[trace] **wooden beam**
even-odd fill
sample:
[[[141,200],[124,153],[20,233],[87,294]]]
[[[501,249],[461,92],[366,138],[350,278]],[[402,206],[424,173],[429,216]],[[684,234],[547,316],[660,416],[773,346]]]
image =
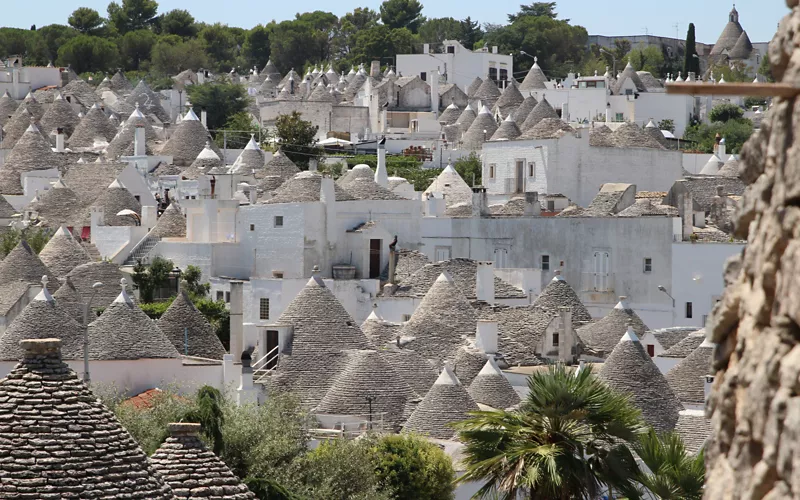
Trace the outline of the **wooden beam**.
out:
[[[800,88],[795,86],[783,83],[725,83],[717,84],[702,82],[678,82],[666,84],[666,93],[671,94],[694,95],[720,95],[743,96],[766,97],[784,97],[789,98],[800,95]]]

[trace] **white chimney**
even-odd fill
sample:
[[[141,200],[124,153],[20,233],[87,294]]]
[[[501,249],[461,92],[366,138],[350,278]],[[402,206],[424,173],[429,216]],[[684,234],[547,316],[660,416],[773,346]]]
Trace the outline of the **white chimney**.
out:
[[[257,203],[257,187],[254,185],[249,185],[248,188],[248,193],[250,205],[256,205]]]
[[[476,281],[477,299],[492,304],[495,302],[494,275],[494,262],[490,261],[478,261],[477,264]]]
[[[104,226],[104,209],[101,207],[90,207],[90,223],[92,228],[100,226]],[[94,234],[94,231],[91,232]]]
[[[230,351],[234,358],[234,362],[240,362],[243,349],[243,292],[243,281],[234,280],[230,282]]]
[[[431,110],[438,118],[439,106],[439,71],[440,70],[436,69],[431,72],[430,88],[431,92]]]
[[[496,321],[484,320],[478,320],[476,334],[476,346],[482,351],[487,354],[493,354],[497,353],[498,343],[498,324]]]
[[[233,361],[233,354],[223,354],[223,382],[226,389],[226,393],[230,391],[235,385],[237,379],[239,378],[235,367]]]
[[[207,111],[203,110],[201,110],[201,122],[204,127],[207,128]]]
[[[724,137],[723,137],[720,142],[718,146],[718,148],[717,155],[720,160],[720,161],[725,162],[726,160],[726,141]]]
[[[428,43],[424,43],[423,46],[423,54],[429,54],[430,52],[430,44]]]
[[[253,369],[251,365],[252,359],[249,351],[241,357],[242,365],[242,370],[240,380],[240,384],[237,390],[237,404],[241,406],[247,404],[258,404],[258,394],[259,390],[254,387],[253,378],[254,380]]]
[[[144,125],[138,124],[135,126],[134,145],[134,156],[146,156],[146,147],[145,130]]]
[[[712,387],[715,379],[715,375],[705,375],[704,378],[704,400],[707,405],[707,403],[712,391]]]
[[[335,187],[333,179],[327,176],[323,176],[321,180],[320,196],[320,200],[323,204],[325,208],[326,222],[326,234],[328,245],[335,245],[337,241],[338,228],[337,227],[337,210],[335,196]]]
[[[318,171],[318,160],[315,158],[310,158],[309,160],[308,171],[310,171],[314,172]]]
[[[386,153],[384,139],[378,140],[377,159],[377,168],[374,177],[374,181],[381,186],[385,188],[388,187],[388,176],[386,164]]]
[[[65,137],[64,133],[63,128],[57,128],[56,135],[56,152],[61,153],[65,151]]]
[[[492,46],[492,52],[493,54],[497,54],[498,52],[498,46]]]
[[[149,206],[143,205],[141,213],[141,226],[149,229],[155,226],[157,219],[157,206]]]

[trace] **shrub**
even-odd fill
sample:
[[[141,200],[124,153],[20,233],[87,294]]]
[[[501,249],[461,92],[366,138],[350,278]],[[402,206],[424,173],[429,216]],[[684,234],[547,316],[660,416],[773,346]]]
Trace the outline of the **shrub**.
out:
[[[744,113],[741,107],[733,104],[719,104],[713,108],[709,113],[709,120],[712,122],[726,122],[730,120],[734,120],[743,118]]]
[[[419,437],[412,435],[389,435],[378,440],[372,449],[376,463],[375,471],[382,483],[394,492],[394,498],[398,500],[448,500],[453,498],[455,474],[451,459],[437,446]]]

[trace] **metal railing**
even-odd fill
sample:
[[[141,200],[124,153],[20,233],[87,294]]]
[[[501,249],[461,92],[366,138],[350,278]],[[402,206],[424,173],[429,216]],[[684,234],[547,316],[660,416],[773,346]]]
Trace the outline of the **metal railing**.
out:
[[[280,355],[278,345],[251,365],[254,371],[254,382],[259,383],[264,382],[271,372],[274,371],[277,366],[277,361]],[[276,361],[273,366],[269,367],[268,366],[273,360]]]
[[[160,237],[150,236],[148,235],[143,238],[132,250],[122,265],[135,265],[139,259],[140,260],[145,263],[147,262],[147,256],[152,249],[157,245],[160,240]]]
[[[341,419],[333,425],[333,428],[313,428],[309,429],[309,434],[312,438],[319,439],[331,439],[338,438],[353,439],[369,432],[381,432],[385,430],[385,420],[386,412],[377,412],[370,414],[342,415],[319,414],[324,416],[328,419],[331,418]]]

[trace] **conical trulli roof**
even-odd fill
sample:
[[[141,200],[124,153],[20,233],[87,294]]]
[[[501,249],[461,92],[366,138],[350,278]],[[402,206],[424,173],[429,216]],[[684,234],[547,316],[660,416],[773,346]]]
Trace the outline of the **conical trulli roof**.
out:
[[[558,115],[544,96],[542,96],[542,100],[538,102],[528,115],[520,128],[523,134],[534,127],[542,120],[546,118],[552,118],[559,119]]]
[[[445,110],[439,117],[438,121],[447,125],[451,125],[456,123],[462,112],[460,108],[454,104],[450,104]]]
[[[479,411],[479,407],[459,381],[449,367],[445,366],[439,377],[420,403],[412,413],[404,427],[404,431],[408,431],[439,439],[451,439],[457,434],[449,424],[464,420],[469,417],[468,412]]]
[[[45,111],[43,104],[37,100],[33,94],[29,92],[24,99],[23,103],[28,110],[35,118],[37,122],[41,120],[44,115]]]
[[[739,177],[739,160],[732,155],[723,165],[717,172],[717,175],[729,177]]]
[[[382,355],[392,366],[400,378],[406,382],[419,397],[424,397],[427,393],[438,377],[438,372],[432,363],[424,358],[416,352],[410,349],[398,347],[395,342],[379,347],[379,349]]]
[[[42,290],[23,310],[11,323],[0,336],[0,359],[8,361],[17,360],[23,356],[24,352],[19,344],[23,339],[58,338],[62,341],[64,359],[83,359],[83,326],[70,317],[67,312],[58,306],[56,301],[48,290]]]
[[[495,120],[487,106],[483,106],[476,118],[471,124],[462,138],[462,146],[464,149],[481,150],[483,143],[490,139],[497,130],[497,124]]]
[[[15,281],[22,281],[28,283],[41,283],[43,275],[48,277],[47,288],[51,293],[56,291],[59,286],[58,282],[54,274],[40,259],[24,239],[0,262],[0,284]]]
[[[616,145],[614,140],[613,133],[606,125],[601,125],[594,128],[589,132],[589,142],[590,146],[599,147],[615,147]]]
[[[375,173],[369,165],[359,164],[346,172],[335,181],[340,186],[345,187],[353,181],[360,179],[368,179],[373,180]]]
[[[265,167],[266,175],[271,175],[278,176],[285,180],[290,178],[301,171],[300,170],[293,161],[289,158],[279,149],[273,155],[271,159],[266,163]]]
[[[383,420],[389,428],[399,428],[408,417],[407,406],[418,397],[407,383],[397,374],[392,366],[378,351],[373,350],[349,351],[347,365],[337,376],[317,407],[315,413],[334,415],[353,415],[368,416],[371,409],[374,420]]]
[[[493,109],[499,112],[502,119],[505,119],[511,112],[516,110],[524,101],[525,99],[521,93],[515,80],[511,79],[508,84],[495,104]]]
[[[205,148],[207,142],[211,140],[210,145],[217,155],[221,157],[221,153],[213,142],[208,132],[191,109],[179,124],[175,128],[170,137],[160,152],[161,155],[173,157],[173,164],[180,166],[189,166]]]
[[[56,300],[56,305],[70,317],[80,325],[84,323],[84,300],[78,291],[71,279],[67,276],[57,292],[53,296]]]
[[[632,81],[637,92],[646,92],[647,88],[641,80],[637,73],[630,63],[629,61],[613,87],[613,94],[619,95],[625,82],[628,80]]]
[[[649,329],[629,305],[626,297],[620,297],[619,303],[605,316],[596,322],[588,324],[577,329],[577,333],[586,346],[594,350],[601,350],[609,354],[619,341],[619,331],[625,331],[630,324],[637,336],[642,336]]]
[[[96,88],[95,92],[99,97],[103,97],[103,92],[108,91],[113,91],[110,79],[106,76]]]
[[[80,294],[82,298],[82,303],[87,303],[90,298],[93,297],[92,306],[96,308],[104,308],[113,302],[118,296],[118,289],[114,284],[120,283],[120,281],[125,275],[120,270],[118,265],[108,261],[98,261],[80,265],[75,268],[66,276],[73,282],[74,286]],[[97,282],[106,284],[98,290],[93,289],[92,285]]]
[[[83,248],[73,237],[66,226],[61,226],[40,252],[39,257],[44,264],[59,278],[63,278],[73,269],[79,265],[87,263],[92,260]]]
[[[472,346],[463,345],[457,349],[455,356],[451,358],[448,363],[452,368],[454,372],[465,386],[469,386],[477,375],[483,368],[487,360],[487,354]]]
[[[140,80],[129,96],[126,98],[126,102],[131,105],[136,106],[146,115],[151,114],[156,116],[160,122],[165,122],[169,121],[169,115],[161,104],[161,99],[147,84],[144,80]]]
[[[147,119],[137,107],[127,119],[114,137],[110,142],[105,152],[107,158],[119,158],[120,156],[133,155],[134,151],[135,131],[138,125],[144,127],[145,132],[146,150],[151,149],[151,145],[157,138],[155,130]]]
[[[35,212],[40,224],[44,227],[49,228],[55,228],[64,225],[72,227],[80,224],[82,217],[82,210],[86,208],[86,205],[82,203],[72,189],[65,186],[63,182],[58,180],[52,188],[43,192],[39,192],[34,200],[27,208]]]
[[[220,360],[226,352],[213,327],[191,301],[184,290],[181,290],[172,303],[157,322],[158,327],[170,340],[180,354],[184,355]]]
[[[531,111],[535,108],[538,103],[537,99],[531,95],[531,96],[526,97],[522,103],[515,111],[513,114],[513,118],[517,126],[521,128]]]
[[[97,360],[126,360],[168,358],[175,358],[180,355],[172,343],[156,324],[133,301],[125,289],[126,280],[122,279],[123,290],[117,297],[88,328],[90,358]],[[105,285],[113,288],[113,283]]]
[[[478,403],[486,405],[498,409],[505,409],[516,405],[520,403],[520,398],[508,380],[499,368],[494,358],[490,357],[483,368],[474,379],[468,388],[468,392],[473,399]]]
[[[469,128],[472,123],[476,118],[477,114],[470,104],[468,104],[456,121],[456,125],[457,124],[461,130],[462,134],[466,132]],[[459,140],[461,139],[459,136]]]
[[[492,136],[490,140],[494,141],[503,140],[513,140],[519,137],[522,133],[513,118],[513,114],[509,114],[501,123],[500,125]]]
[[[403,328],[402,336],[415,338],[408,346],[427,359],[444,360],[455,355],[458,348],[464,344],[464,339],[468,336],[474,335],[477,323],[477,318],[474,310],[461,292],[456,287],[451,277],[443,272],[423,298],[419,305]]]
[[[389,343],[395,342],[401,331],[402,325],[398,323],[392,323],[379,318],[374,309],[367,318],[361,325],[362,331],[375,346],[383,346]]]
[[[590,322],[592,318],[588,311],[572,288],[558,271],[555,276],[536,299],[533,305],[546,309],[554,314],[557,313],[559,307],[570,307],[572,310],[572,318],[573,324]]]
[[[701,405],[705,403],[705,376],[715,373],[711,366],[714,344],[705,339],[701,344],[686,357],[668,371],[665,376],[667,381],[680,402],[687,404]]]
[[[741,35],[739,37],[731,50],[730,50],[728,55],[730,59],[745,59],[749,58],[753,48],[752,44],[746,32],[742,31]]]
[[[25,352],[20,362],[0,383],[0,400],[13,402],[0,407],[0,453],[4,458],[0,463],[0,474],[5,492],[13,492],[12,497],[25,498],[113,498],[135,498],[159,500],[172,500],[173,493],[151,466],[145,454],[116,418],[61,359],[61,340],[51,339],[22,341],[21,347]]]
[[[44,134],[49,135],[54,134],[58,128],[62,128],[66,137],[71,136],[80,121],[78,114],[59,92],[54,99],[53,103],[48,107],[41,120],[41,130]]]
[[[96,103],[87,113],[76,127],[68,142],[70,148],[92,148],[96,140],[101,139],[107,141],[111,141],[117,133],[116,129],[99,106]]]
[[[439,192],[444,194],[447,206],[463,203],[472,203],[472,190],[469,186],[452,166],[448,165],[430,184],[423,194]]]
[[[546,89],[547,78],[538,64],[539,63],[535,60],[533,65],[520,85],[520,91],[526,92]]]
[[[28,172],[53,168],[57,166],[56,156],[53,152],[50,144],[41,134],[39,130],[34,124],[30,124],[28,128],[13,148],[0,168],[0,194],[24,194],[21,182],[21,175]]]
[[[133,91],[134,87],[121,70],[118,70],[112,77],[110,80],[111,87],[113,91],[121,96],[127,95]]]
[[[262,177],[264,172],[265,158],[264,153],[251,134],[251,139],[236,160],[233,166],[233,172],[248,175],[252,172],[259,172],[258,177]]]
[[[473,81],[467,88],[466,93],[469,99],[473,99],[474,95],[484,82],[480,77],[476,77]]]
[[[400,200],[404,198],[381,186],[370,178],[358,178],[348,181],[343,187],[355,200]]]
[[[304,171],[297,174],[293,177],[285,181],[279,188],[274,191],[274,196],[266,202],[270,204],[285,203],[292,203],[315,202],[320,201],[320,192],[322,180],[322,176],[319,172]],[[335,197],[336,201],[353,201],[355,198],[339,185],[334,183]]]
[[[673,430],[678,419],[678,414],[683,408],[664,377],[644,349],[635,333],[628,329],[606,360],[598,374],[614,390],[630,395],[631,401],[642,413],[642,418],[659,432],[667,432]]]
[[[6,90],[3,95],[0,99],[0,127],[4,127],[16,110],[19,105],[19,103],[11,97],[7,90]]]
[[[730,14],[736,14],[735,17],[730,18],[717,41],[714,45],[710,53],[711,56],[721,54],[726,50],[731,51],[741,35],[744,31],[738,20],[738,14],[734,9]]]
[[[91,218],[90,214],[92,208],[102,208],[104,215],[104,224],[107,226],[132,226],[136,225],[136,221],[133,217],[126,215],[116,215],[123,210],[131,210],[141,215],[142,209],[140,202],[123,186],[118,181],[114,181],[85,212],[84,225],[86,226],[90,225]]]
[[[654,138],[643,130],[635,123],[626,122],[619,126],[613,133],[613,138],[615,143],[618,147],[637,148],[643,148],[664,149],[664,147]]]
[[[29,112],[25,104],[21,104],[13,115],[8,120],[3,129],[3,137],[0,143],[0,149],[12,149],[31,125],[32,123],[37,125],[38,129],[38,123],[34,116]]]
[[[572,133],[576,132],[573,128],[559,118],[544,118],[538,122],[535,126],[523,132],[520,138],[523,139],[557,139],[568,133]]]
[[[668,143],[664,135],[657,125],[653,120],[650,120],[645,127],[644,130],[648,135],[654,139],[660,144],[665,147],[667,147]]]
[[[281,73],[270,59],[268,61],[260,73],[268,75],[276,82],[279,82],[281,79]]]
[[[221,159],[214,150],[208,140],[204,148],[188,168],[184,169],[180,175],[186,179],[197,179],[202,175],[206,175],[211,169],[224,167]]]
[[[155,226],[150,231],[149,236],[161,238],[181,238],[186,236],[186,219],[178,205],[173,201],[158,219]]]
[[[303,405],[309,408],[315,407],[322,399],[332,383],[335,376],[345,367],[347,361],[346,350],[373,349],[372,345],[338,300],[318,276],[313,276],[301,291],[289,304],[278,319],[277,324],[293,326],[292,343],[284,351],[280,358],[275,374],[269,377],[269,386],[271,390],[290,391],[300,398]]]
[[[94,88],[86,82],[80,78],[76,79],[71,81],[61,89],[61,93],[66,97],[71,97],[73,102],[77,102],[84,108],[87,110],[95,104],[102,101],[96,93]]]
[[[497,85],[491,78],[486,78],[470,98],[471,101],[478,100],[484,105],[491,109],[501,96],[502,94]]]
[[[167,426],[170,435],[149,459],[153,469],[160,475],[178,498],[204,498],[218,500],[249,500],[257,498],[234,474],[222,460],[209,450],[199,436],[201,425],[196,423],[172,423]]]

